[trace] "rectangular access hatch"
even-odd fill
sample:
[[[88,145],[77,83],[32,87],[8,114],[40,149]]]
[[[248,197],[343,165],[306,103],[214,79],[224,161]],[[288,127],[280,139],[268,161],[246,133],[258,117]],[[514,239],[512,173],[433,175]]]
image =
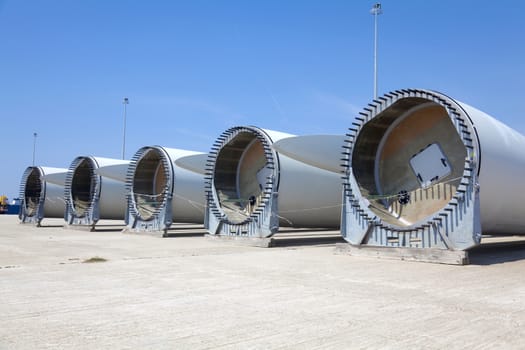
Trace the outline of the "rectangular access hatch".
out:
[[[409,162],[414,173],[420,183],[421,187],[425,188],[445,177],[451,173],[451,167],[447,158],[438,143],[430,144],[412,157]]]

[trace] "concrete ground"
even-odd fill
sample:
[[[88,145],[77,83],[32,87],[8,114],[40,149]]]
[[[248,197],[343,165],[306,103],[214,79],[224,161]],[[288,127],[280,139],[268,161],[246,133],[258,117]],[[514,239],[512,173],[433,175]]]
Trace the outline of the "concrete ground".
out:
[[[477,250],[470,255],[471,265],[457,266],[334,255],[335,240],[300,241],[284,240],[275,248],[257,248],[204,239],[200,230],[167,238],[119,233],[120,226],[104,226],[103,231],[93,232],[64,229],[60,219],[45,219],[41,228],[18,224],[17,217],[4,215],[0,219],[0,349],[448,349],[523,349],[525,345],[525,246],[494,246]],[[106,261],[87,262],[96,257]]]

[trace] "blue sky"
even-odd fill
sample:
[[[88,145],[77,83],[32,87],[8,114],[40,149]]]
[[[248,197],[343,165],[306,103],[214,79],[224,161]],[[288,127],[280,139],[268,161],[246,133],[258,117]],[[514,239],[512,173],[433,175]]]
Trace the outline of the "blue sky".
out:
[[[0,0],[0,127],[3,147],[0,153],[0,194],[17,197],[22,173],[32,162],[34,132],[38,133],[36,145],[36,165],[68,168],[75,156],[88,155],[120,159],[122,154],[123,98],[128,96],[126,150],[128,159],[142,146],[153,145],[207,151],[222,132],[234,125],[253,125],[299,135],[345,133],[355,115],[373,98],[373,16],[368,12],[375,1],[325,0],[271,0],[257,1],[235,0],[148,1],[100,0]],[[525,1],[386,0],[381,2],[384,12],[379,18],[379,94],[401,88],[425,88],[438,90],[488,113],[524,134],[525,53],[523,16]]]

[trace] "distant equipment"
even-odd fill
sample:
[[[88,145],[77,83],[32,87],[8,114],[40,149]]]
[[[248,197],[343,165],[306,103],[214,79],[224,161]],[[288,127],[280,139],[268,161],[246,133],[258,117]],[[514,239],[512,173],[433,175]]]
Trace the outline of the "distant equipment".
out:
[[[8,205],[8,207],[7,214],[14,215],[18,215],[20,211],[20,199],[18,198],[13,198]]]
[[[220,135],[212,147],[208,161],[206,179],[206,196],[207,208],[205,225],[210,235],[257,237],[262,238],[269,237],[278,232],[280,226],[338,228],[340,223],[341,187],[340,175],[298,161],[276,151],[272,146],[276,141],[294,136],[285,133],[263,129],[252,126],[237,126],[227,130]]]
[[[342,222],[341,232],[346,240],[355,245],[400,247],[437,248],[456,250],[465,250],[481,243],[482,234],[516,234],[525,232],[523,199],[525,171],[525,137],[488,115],[466,104],[435,91],[414,89],[392,91],[377,99],[364,109],[351,127],[343,149],[344,182]]]
[[[7,213],[8,209],[8,197],[5,195],[0,195],[0,214],[4,214]]]

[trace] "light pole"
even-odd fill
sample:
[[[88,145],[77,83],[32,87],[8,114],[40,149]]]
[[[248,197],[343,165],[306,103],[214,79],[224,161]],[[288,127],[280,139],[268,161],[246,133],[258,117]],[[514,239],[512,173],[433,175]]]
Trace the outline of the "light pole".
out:
[[[129,104],[129,100],[127,97],[123,99],[124,110],[123,125],[123,137],[122,154],[122,158],[124,161],[125,157],[125,152],[126,134],[126,121],[127,105]]]
[[[35,161],[36,145],[37,134],[35,131],[33,134],[33,149],[32,164],[33,168],[35,165]]]
[[[375,3],[370,11],[370,12],[374,17],[374,99],[377,99],[377,40],[377,29],[378,15],[382,14],[383,12],[381,7],[381,3]]]

